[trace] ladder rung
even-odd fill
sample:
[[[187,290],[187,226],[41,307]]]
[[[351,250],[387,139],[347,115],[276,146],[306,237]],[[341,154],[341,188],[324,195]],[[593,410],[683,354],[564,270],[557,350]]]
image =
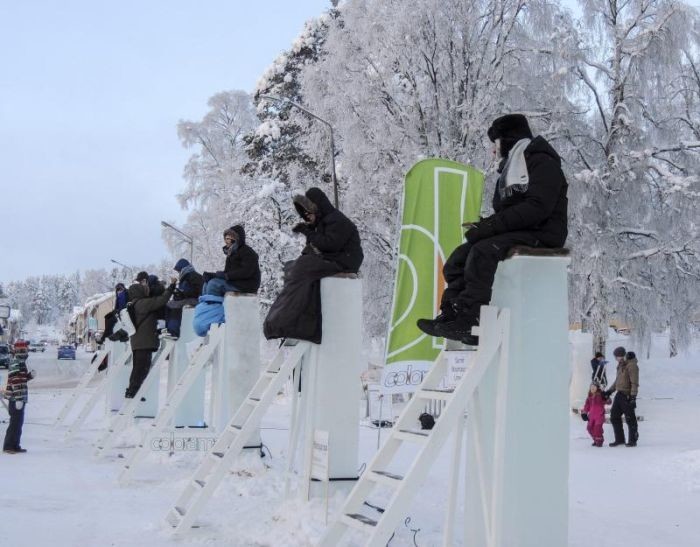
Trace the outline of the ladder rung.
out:
[[[186,512],[186,510],[177,506],[174,507],[174,508],[177,513],[181,516],[185,516]]]
[[[452,389],[447,390],[443,389],[422,389],[418,391],[418,396],[423,399],[438,400],[448,401],[453,396],[454,390]]]
[[[401,482],[403,480],[403,476],[395,474],[385,471],[370,471],[368,478],[373,481],[382,484],[393,487],[397,487]]]
[[[242,426],[237,425],[233,424],[231,424],[230,429],[237,431],[238,431],[242,430]]]
[[[194,483],[201,488],[204,488],[205,486],[205,482],[201,480],[195,479],[194,478]]]
[[[181,518],[178,512],[174,509],[170,511],[169,510],[166,520],[173,528],[176,528],[179,524]]]
[[[392,436],[400,440],[412,442],[417,443],[425,443],[428,439],[429,433],[423,433],[422,431],[410,430],[399,430],[398,432],[394,432]]]
[[[358,513],[353,513],[351,514],[346,514],[341,517],[342,522],[347,525],[356,529],[368,532],[370,532],[377,526],[377,521]]]
[[[210,453],[215,457],[221,459],[224,457],[224,453],[222,452],[214,452]]]

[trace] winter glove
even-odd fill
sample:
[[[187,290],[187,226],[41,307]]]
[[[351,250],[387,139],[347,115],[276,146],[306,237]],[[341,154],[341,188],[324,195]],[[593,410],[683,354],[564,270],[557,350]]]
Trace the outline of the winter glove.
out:
[[[202,275],[204,283],[206,283],[216,276],[215,275],[215,274],[211,272],[203,272]]]
[[[609,399],[613,392],[613,390],[607,390],[603,392],[603,396],[605,400]]]
[[[226,276],[225,272],[221,271],[217,271],[219,272],[216,272],[215,277],[219,279],[226,280]]]
[[[587,413],[583,412],[581,414],[582,421],[587,422],[589,420],[588,415]]]
[[[311,226],[305,222],[301,222],[296,225],[292,228],[292,232],[301,234],[306,235],[312,231]]]
[[[629,396],[628,399],[628,403],[631,409],[636,409],[636,396]]]
[[[481,220],[465,233],[465,237],[470,244],[474,244],[483,239],[489,238],[505,231],[505,229],[501,230],[497,230],[501,223],[493,216]]]
[[[22,401],[16,401],[15,403],[15,407],[17,410],[21,410],[23,408],[24,404],[24,402]]]

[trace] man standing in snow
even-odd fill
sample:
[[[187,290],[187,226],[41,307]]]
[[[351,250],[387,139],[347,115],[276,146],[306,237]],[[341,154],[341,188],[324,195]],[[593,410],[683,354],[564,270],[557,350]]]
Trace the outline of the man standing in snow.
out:
[[[175,288],[175,281],[158,296],[150,297],[149,279],[147,272],[140,272],[137,276],[135,283],[128,288],[129,304],[134,310],[134,325],[136,332],[130,339],[132,351],[132,370],[125,396],[127,398],[133,398],[136,394],[147,376],[151,366],[152,353],[158,349],[159,343],[157,328],[158,313],[164,309]]]
[[[492,202],[494,214],[466,227],[466,242],[455,249],[444,265],[443,272],[447,286],[442,297],[440,314],[434,319],[421,319],[416,323],[422,331],[432,336],[461,341],[472,346],[479,341],[470,330],[479,323],[480,306],[489,304],[498,262],[506,258],[509,250],[516,245],[556,248],[564,245],[568,233],[567,222],[567,183],[562,170],[560,156],[542,136],[533,137],[525,115],[510,114],[495,119],[488,131],[488,137],[494,144],[494,153],[500,158],[499,175]]]
[[[15,355],[12,363],[9,368],[6,389],[3,395],[9,402],[8,408],[10,416],[10,421],[5,435],[3,449],[4,453],[11,454],[24,453],[28,451],[21,447],[20,443],[26,405],[28,398],[28,389],[27,384],[29,380],[33,379],[33,374],[27,370],[26,362],[28,357],[26,341],[15,345]]]
[[[613,354],[618,362],[616,379],[605,393],[606,398],[616,391],[610,415],[610,420],[614,430],[615,440],[609,446],[614,447],[624,445],[628,447],[636,447],[638,439],[638,426],[635,412],[636,406],[636,400],[639,384],[639,370],[636,355],[632,352],[626,353],[625,347],[619,347],[614,350]],[[629,430],[628,442],[626,444],[622,418],[623,413]]]

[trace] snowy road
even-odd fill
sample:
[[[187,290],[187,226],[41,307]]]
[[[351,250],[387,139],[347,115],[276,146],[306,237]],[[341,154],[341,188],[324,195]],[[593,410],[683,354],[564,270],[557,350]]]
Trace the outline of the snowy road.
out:
[[[309,505],[296,501],[283,501],[283,454],[286,449],[288,404],[281,398],[264,419],[263,439],[274,457],[261,460],[252,454],[244,457],[204,511],[202,527],[183,540],[173,540],[161,520],[189,476],[202,453],[153,453],[136,474],[137,481],[129,487],[120,487],[115,481],[121,461],[116,453],[102,460],[94,459],[92,445],[106,421],[100,405],[83,430],[71,441],[63,441],[64,431],[51,425],[78,376],[92,355],[80,353],[78,361],[55,361],[55,347],[44,354],[32,354],[28,365],[39,373],[32,384],[22,444],[30,451],[23,455],[2,455],[0,463],[0,514],[3,524],[1,545],[64,547],[102,545],[125,546],[205,545],[214,546],[311,546],[323,529],[323,505],[318,499]],[[693,354],[676,360],[660,359],[641,362],[642,374],[639,408],[646,418],[640,427],[639,448],[592,448],[581,418],[571,417],[570,542],[571,547],[620,547],[690,547],[700,544],[700,430],[696,427],[700,412],[700,354],[698,346]],[[439,545],[450,450],[444,450],[409,513],[419,547]],[[376,431],[361,427],[361,463],[369,460],[376,445]],[[401,529],[390,546],[413,545],[409,528]],[[132,445],[137,430],[131,429],[121,445]],[[606,442],[611,435],[610,426],[606,426]],[[337,506],[341,499],[335,498],[330,506]],[[533,504],[537,502],[537,492],[532,493]]]

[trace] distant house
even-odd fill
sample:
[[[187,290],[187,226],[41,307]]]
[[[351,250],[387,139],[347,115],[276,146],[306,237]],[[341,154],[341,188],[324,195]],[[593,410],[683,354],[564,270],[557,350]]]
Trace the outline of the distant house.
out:
[[[95,351],[96,347],[95,334],[99,331],[103,331],[105,327],[104,316],[114,309],[114,292],[95,294],[86,300],[83,306],[74,308],[73,313],[69,322],[68,335],[69,341],[84,344],[87,351]]]

